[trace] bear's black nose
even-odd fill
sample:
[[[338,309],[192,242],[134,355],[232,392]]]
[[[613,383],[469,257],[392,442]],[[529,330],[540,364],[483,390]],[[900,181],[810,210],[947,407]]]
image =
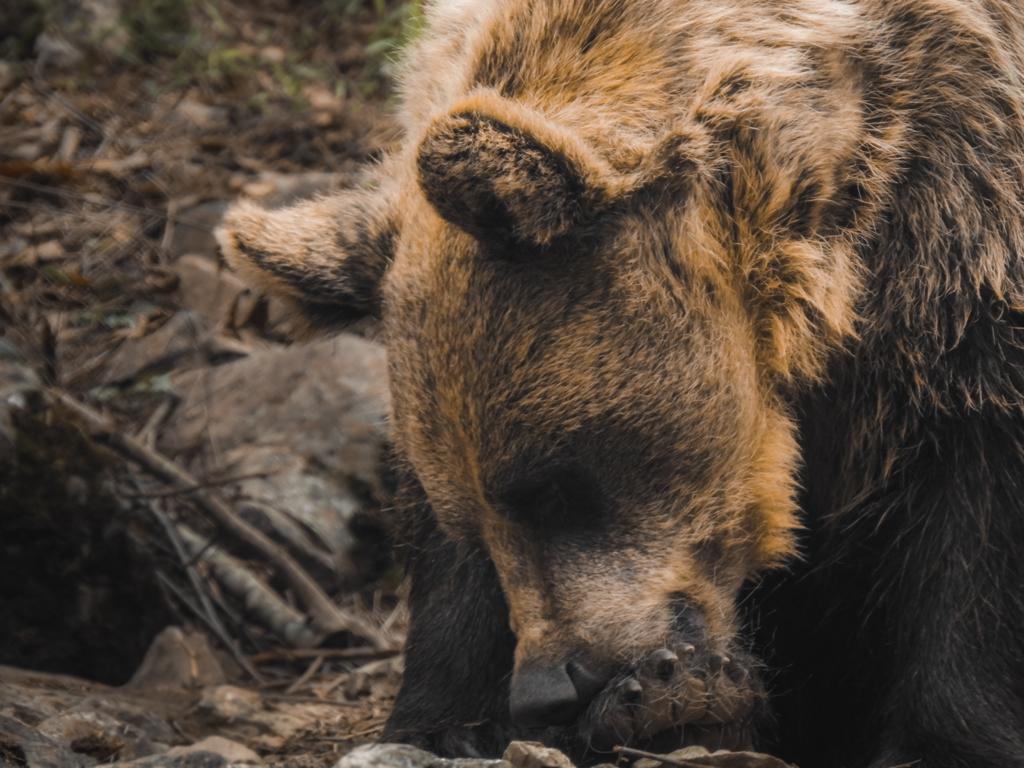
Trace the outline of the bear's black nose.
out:
[[[577,659],[564,664],[537,662],[526,664],[514,674],[511,686],[510,707],[513,720],[516,724],[524,726],[540,726],[563,725],[572,722],[606,684],[610,676],[599,664],[586,664]]]
[[[565,664],[541,663],[532,663],[516,670],[512,678],[510,694],[510,711],[512,719],[517,725],[529,727],[567,724],[573,721],[581,708],[582,703]]]

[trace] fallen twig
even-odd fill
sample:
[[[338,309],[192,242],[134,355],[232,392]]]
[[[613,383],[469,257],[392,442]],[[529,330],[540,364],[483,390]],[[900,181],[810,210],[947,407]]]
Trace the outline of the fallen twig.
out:
[[[359,702],[342,700],[335,700],[323,699],[313,696],[280,694],[267,692],[261,692],[261,697],[267,700],[294,703],[318,704],[333,707],[358,707],[363,705]]]
[[[324,734],[320,735],[310,735],[305,738],[314,741],[332,743],[346,743],[372,735],[381,732],[385,726],[383,722],[368,729],[341,736],[333,736]]]
[[[230,651],[235,645],[228,634],[221,635],[222,628],[219,622],[215,621],[201,608],[193,603],[183,591],[168,577],[162,571],[157,571],[156,576],[160,584],[185,606],[222,641]],[[257,674],[254,678],[260,685],[264,684],[264,678]]]
[[[254,479],[263,479],[274,476],[271,472],[258,472],[222,478],[217,478],[200,481],[189,487],[148,492],[143,492],[126,494],[126,498],[165,498],[190,494],[199,490],[220,487]]]
[[[201,489],[191,491],[194,502],[219,525],[244,543],[265,556],[288,581],[309,612],[318,629],[325,633],[347,632],[365,639],[378,649],[388,648],[389,644],[381,632],[370,623],[357,616],[347,614],[334,604],[318,585],[288,552],[241,518],[220,497]],[[101,414],[62,390],[51,388],[49,391],[53,399],[79,418],[95,432],[101,435],[119,452],[142,466],[155,476],[164,481],[186,487],[198,486],[196,479],[176,463],[120,430]]]
[[[172,402],[168,399],[163,399],[147,420],[145,424],[139,432],[134,436],[138,440],[143,444],[150,448],[154,448],[158,431],[172,409]]]
[[[317,673],[324,663],[325,658],[322,654],[317,656],[303,673],[284,690],[284,695],[292,695],[304,685]]]
[[[664,766],[675,768],[737,768],[796,768],[778,758],[768,755],[744,751],[730,751],[726,750],[695,756],[691,759],[662,755],[624,746],[613,747],[617,754],[631,758],[642,758],[660,762]]]
[[[623,746],[617,746],[612,749],[617,753],[628,757],[639,758],[644,758],[659,761],[664,765],[676,768],[707,768],[699,763],[686,760],[682,760],[641,750]]]
[[[319,643],[322,637],[310,628],[305,617],[289,605],[239,560],[204,541],[202,537],[186,526],[180,525],[177,530],[191,557],[207,564],[218,583],[228,592],[241,601],[247,613],[286,642],[296,647],[311,647]]]
[[[179,531],[170,519],[154,505],[149,505],[149,509],[164,529],[182,564],[200,604],[200,609],[195,609],[244,670],[251,678],[260,683],[265,681],[255,667],[241,652],[221,622],[207,595],[194,566],[189,561],[189,556]]]
[[[323,656],[327,660],[373,660],[389,658],[401,654],[401,648],[347,648],[343,649],[278,649],[254,654],[249,657],[250,661],[257,664],[281,661],[299,661]]]

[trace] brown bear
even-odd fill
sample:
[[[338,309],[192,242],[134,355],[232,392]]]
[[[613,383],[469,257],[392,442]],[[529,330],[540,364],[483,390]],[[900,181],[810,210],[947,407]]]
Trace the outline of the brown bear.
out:
[[[914,766],[989,768],[1024,765],[1024,8],[1011,0],[434,0],[402,78],[403,146],[371,170],[361,188],[278,212],[238,206],[219,234],[227,259],[254,280],[291,297],[314,326],[330,327],[367,313],[381,316],[390,359],[394,437],[413,593],[406,676],[385,736],[453,755],[495,754],[511,736],[533,735],[598,760],[614,745],[764,745],[808,768]]]

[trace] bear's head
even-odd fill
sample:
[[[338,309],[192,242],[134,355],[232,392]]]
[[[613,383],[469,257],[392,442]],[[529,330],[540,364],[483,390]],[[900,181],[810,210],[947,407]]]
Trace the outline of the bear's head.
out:
[[[390,356],[395,449],[422,485],[440,528],[455,540],[486,550],[500,576],[517,642],[510,706],[518,721],[543,725],[575,721],[583,738],[604,742],[636,741],[685,722],[699,726],[744,721],[756,692],[737,633],[737,596],[743,583],[792,554],[795,527],[794,478],[797,452],[793,426],[779,391],[814,363],[805,322],[778,295],[800,283],[799,265],[818,265],[824,257],[804,241],[777,242],[763,273],[742,265],[742,223],[721,202],[738,193],[719,143],[699,121],[667,127],[659,136],[624,141],[596,132],[583,136],[554,117],[481,89],[429,122],[417,141],[379,167],[377,184],[273,213],[244,206],[230,214],[219,237],[234,267],[294,299],[313,325],[370,313],[381,315]]]

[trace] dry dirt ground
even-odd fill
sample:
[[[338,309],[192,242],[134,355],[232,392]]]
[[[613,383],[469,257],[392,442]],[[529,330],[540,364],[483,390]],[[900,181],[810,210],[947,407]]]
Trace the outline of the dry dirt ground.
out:
[[[382,423],[387,404],[383,354],[367,326],[336,340],[294,346],[287,314],[222,270],[212,233],[227,203],[242,196],[274,206],[343,186],[388,143],[389,59],[416,18],[411,4],[349,0],[145,0],[13,1],[0,10],[0,401],[0,601],[6,612],[0,666],[0,765],[92,765],[139,759],[151,750],[191,744],[215,733],[244,745],[268,764],[321,766],[378,735],[399,678],[405,617],[397,567],[390,567],[379,518],[387,498]],[[325,617],[312,610],[300,576],[341,609]],[[178,475],[157,472],[145,457],[166,461]],[[286,571],[268,552],[282,553],[301,573]],[[124,450],[123,439],[145,453],[142,461]],[[226,521],[210,514],[211,505],[235,515]]]

